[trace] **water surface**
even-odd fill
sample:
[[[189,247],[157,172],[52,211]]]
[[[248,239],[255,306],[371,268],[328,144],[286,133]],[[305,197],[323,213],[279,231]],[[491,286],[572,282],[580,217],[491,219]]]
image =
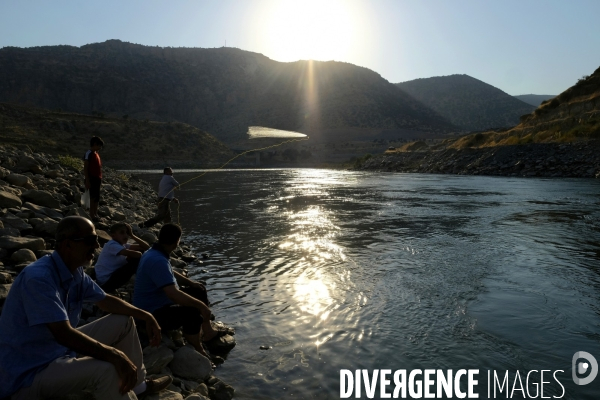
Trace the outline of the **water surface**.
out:
[[[236,388],[236,399],[339,398],[339,369],[480,369],[481,388],[485,388],[487,370],[566,370],[558,375],[566,391],[565,399],[600,398],[600,378],[588,386],[575,386],[571,378],[571,356],[580,349],[600,357],[600,182],[582,179],[539,179],[356,172],[309,169],[277,170],[223,170],[209,173],[183,186],[180,211],[173,209],[185,232],[185,242],[211,257],[201,265],[190,265],[191,276],[208,281],[215,315],[236,327],[238,344],[215,374]],[[180,183],[197,176],[199,172],[175,173]],[[545,396],[561,395],[559,385],[547,385]],[[161,175],[147,174],[142,177],[156,183]],[[272,346],[271,350],[259,350],[260,345]]]

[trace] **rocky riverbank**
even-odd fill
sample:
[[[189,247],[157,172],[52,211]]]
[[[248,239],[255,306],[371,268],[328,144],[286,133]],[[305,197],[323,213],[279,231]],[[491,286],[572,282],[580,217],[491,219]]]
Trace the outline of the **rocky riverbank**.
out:
[[[533,177],[571,177],[600,178],[600,140],[591,140],[574,143],[541,143],[521,145],[477,148],[432,150],[408,152],[388,152],[368,158],[358,165],[355,169],[397,172],[473,175],[487,175]]]
[[[54,237],[58,223],[63,217],[71,215],[89,216],[80,203],[85,183],[76,158],[59,158],[43,153],[35,153],[26,145],[16,147],[0,146],[0,312],[15,277],[30,263],[54,251]],[[144,398],[151,400],[201,399],[226,400],[233,398],[234,388],[217,378],[211,369],[210,362],[185,343],[179,331],[163,332],[163,342],[156,348],[144,347],[144,362],[149,375],[170,375],[175,379],[167,391]],[[156,194],[148,183],[133,176],[105,168],[99,212],[106,222],[95,224],[102,245],[111,239],[106,231],[112,223],[123,221],[131,224],[135,234],[151,244],[157,240],[158,229],[141,229],[137,227],[138,223],[154,215]],[[173,267],[185,274],[188,264],[198,263],[194,250],[183,244],[173,254],[171,260]],[[231,335],[226,335],[213,343],[209,349],[213,355],[222,355],[235,346],[235,340]],[[79,325],[88,323],[103,316],[103,312],[92,304],[85,304]],[[131,283],[116,293],[125,300],[131,301],[133,288]],[[142,327],[138,327],[142,345],[145,341]],[[88,272],[93,276],[93,266]],[[216,325],[222,325],[221,321],[212,323]]]

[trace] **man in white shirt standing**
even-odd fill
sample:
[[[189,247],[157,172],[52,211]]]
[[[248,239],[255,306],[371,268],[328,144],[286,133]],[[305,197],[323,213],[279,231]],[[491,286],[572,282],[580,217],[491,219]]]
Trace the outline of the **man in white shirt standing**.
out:
[[[158,210],[156,215],[150,219],[139,224],[139,228],[146,228],[151,227],[157,223],[162,222],[167,223],[171,222],[170,204],[171,202],[178,203],[178,199],[174,197],[174,190],[179,188],[179,184],[173,177],[173,170],[169,167],[164,168],[164,174],[159,184],[158,197]]]

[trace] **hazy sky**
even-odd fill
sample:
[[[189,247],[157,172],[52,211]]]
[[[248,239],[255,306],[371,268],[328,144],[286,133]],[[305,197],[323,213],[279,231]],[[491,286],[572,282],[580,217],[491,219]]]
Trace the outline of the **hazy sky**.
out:
[[[25,47],[64,44],[76,46],[113,39],[154,46],[214,47],[229,46],[260,53],[280,62],[308,59],[344,61],[372,69],[393,83],[420,78],[456,74],[467,74],[499,88],[510,94],[558,94],[600,66],[600,0],[329,0],[197,0],[193,1],[111,0],[96,1],[0,0],[0,47],[11,46]]]

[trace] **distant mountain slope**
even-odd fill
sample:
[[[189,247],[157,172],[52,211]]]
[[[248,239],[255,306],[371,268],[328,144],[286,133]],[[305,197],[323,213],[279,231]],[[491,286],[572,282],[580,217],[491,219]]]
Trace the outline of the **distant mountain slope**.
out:
[[[29,146],[36,150],[56,155],[67,154],[80,158],[89,146],[89,139],[95,135],[102,137],[105,145],[101,153],[103,161],[110,167],[122,166],[144,168],[152,166],[162,168],[169,164],[176,168],[218,165],[235,155],[230,149],[211,135],[196,128],[182,123],[170,123],[133,120],[129,118],[110,118],[34,108],[4,103],[0,103],[0,143]]]
[[[464,136],[453,143],[450,147],[479,147],[536,143],[571,142],[593,139],[600,139],[600,67],[592,75],[581,78],[577,83],[551,100],[547,100],[532,113],[521,116],[521,123],[510,129],[500,132],[487,132]]]
[[[520,116],[531,112],[536,107],[525,103],[488,84],[467,75],[452,75],[420,79],[395,84],[400,88],[447,119],[456,126],[469,131],[477,131],[501,127],[509,127],[518,124]]]
[[[0,101],[4,101],[83,113],[99,112],[114,116],[128,115],[133,118],[163,121],[181,121],[197,127],[229,142],[244,138],[248,126],[263,126],[304,132],[314,137],[325,136],[333,132],[341,135],[349,128],[370,131],[374,130],[448,132],[456,129],[452,124],[371,70],[346,63],[301,61],[289,63],[276,62],[260,54],[229,48],[165,48],[145,46],[112,40],[78,47],[58,46],[23,48],[6,47],[0,50],[0,76],[8,78],[0,80]]]
[[[513,96],[516,98],[524,102],[532,105],[536,107],[538,107],[543,101],[554,98],[557,95],[542,95],[528,94],[524,94],[526,95],[521,95]]]

